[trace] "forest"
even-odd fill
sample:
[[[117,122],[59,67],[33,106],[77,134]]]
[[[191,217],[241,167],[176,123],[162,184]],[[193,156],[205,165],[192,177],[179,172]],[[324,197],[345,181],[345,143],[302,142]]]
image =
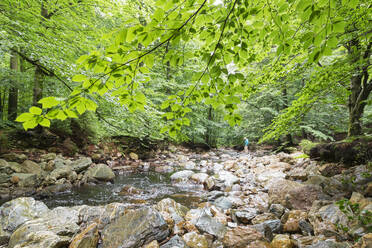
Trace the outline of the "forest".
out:
[[[372,247],[372,70],[372,2],[365,0],[5,0],[0,1],[0,247],[48,247],[52,248],[181,247]],[[20,205],[24,212],[36,212],[18,221],[18,213],[12,217],[8,213]],[[86,217],[85,221],[72,223],[75,210]],[[53,226],[53,231],[44,238],[43,225]],[[39,229],[29,230],[28,221],[38,221]],[[60,223],[68,228],[67,235],[59,233]],[[100,212],[99,222],[94,222],[93,211]],[[131,231],[139,220],[142,230]],[[93,210],[84,210],[82,203],[91,206]],[[50,217],[56,218],[56,223],[48,223]]]

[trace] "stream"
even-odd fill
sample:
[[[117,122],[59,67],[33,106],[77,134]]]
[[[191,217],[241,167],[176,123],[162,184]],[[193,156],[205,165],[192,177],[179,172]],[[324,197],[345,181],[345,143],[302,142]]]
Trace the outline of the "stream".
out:
[[[114,202],[124,203],[129,205],[144,204],[149,205],[154,204],[162,199],[169,197],[186,206],[191,207],[205,199],[206,192],[201,185],[188,184],[184,183],[178,184],[171,183],[170,174],[153,172],[141,172],[139,173],[121,174],[117,175],[113,183],[99,184],[89,184],[78,187],[74,187],[70,190],[56,194],[52,197],[41,199],[48,207],[53,208],[59,206],[65,206],[88,205],[94,206],[99,205],[103,205]],[[120,194],[120,191],[127,186],[140,190],[140,193],[124,194]]]

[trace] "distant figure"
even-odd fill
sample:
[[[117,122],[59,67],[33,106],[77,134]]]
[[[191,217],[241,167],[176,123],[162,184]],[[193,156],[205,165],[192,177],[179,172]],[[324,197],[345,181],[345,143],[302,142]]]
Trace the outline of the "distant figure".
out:
[[[244,137],[244,152],[247,153],[248,153],[248,149],[249,141],[247,137]]]

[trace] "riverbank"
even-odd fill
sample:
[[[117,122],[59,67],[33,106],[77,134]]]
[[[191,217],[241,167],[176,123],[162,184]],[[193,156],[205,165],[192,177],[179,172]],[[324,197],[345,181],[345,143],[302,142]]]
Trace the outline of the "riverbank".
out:
[[[372,201],[371,169],[368,164],[354,166],[350,168],[331,163],[321,164],[307,158],[301,153],[268,155],[260,154],[249,155],[231,150],[214,150],[198,153],[179,147],[171,147],[167,150],[160,151],[152,158],[146,161],[141,161],[133,155],[131,166],[127,165],[113,166],[105,165],[117,174],[144,171],[151,171],[170,175],[171,184],[179,188],[192,186],[200,188],[200,197],[193,198],[194,203],[184,207],[177,198],[170,196],[156,202],[150,201],[132,203],[126,202],[103,204],[99,206],[89,206],[59,207],[50,210],[44,203],[28,198],[19,198],[6,203],[0,208],[2,228],[2,244],[9,247],[139,247],[270,247],[367,247],[371,246],[370,223],[364,223],[358,219],[371,218]],[[98,166],[92,163],[78,173],[72,169],[77,175],[77,180],[69,183],[93,183],[82,181],[89,170]],[[123,193],[138,194],[147,190],[129,185],[122,185]],[[71,168],[83,161],[87,164],[90,158],[78,158],[62,164]],[[62,158],[57,156],[49,161],[40,161],[39,166],[55,163]],[[56,182],[69,181],[68,177],[58,178]],[[48,175],[55,174],[56,166]],[[55,155],[44,155],[49,159]]]

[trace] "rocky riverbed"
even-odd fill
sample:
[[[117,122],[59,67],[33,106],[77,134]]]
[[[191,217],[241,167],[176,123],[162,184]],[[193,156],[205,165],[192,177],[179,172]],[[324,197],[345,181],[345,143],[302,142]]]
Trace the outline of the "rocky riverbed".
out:
[[[132,166],[113,166],[109,164],[96,164],[88,157],[67,158],[51,153],[46,153],[33,161],[23,154],[7,154],[0,162],[1,193],[3,197],[21,194],[45,199],[40,201],[30,197],[20,197],[4,203],[0,208],[0,247],[18,248],[22,247],[75,248],[157,247],[167,248],[176,247],[189,247],[193,248],[222,247],[311,247],[315,248],[332,247],[372,247],[371,221],[372,203],[372,181],[370,164],[359,165],[349,168],[345,167],[340,164],[321,164],[310,160],[301,153],[268,155],[253,154],[249,155],[231,150],[214,150],[207,152],[196,153],[183,148],[172,148],[166,151],[158,152],[155,157],[147,161],[141,161],[132,154],[134,162]],[[170,195],[161,200],[129,202],[125,200],[96,206],[89,205],[49,207],[43,202],[58,192],[69,191],[75,186],[87,184],[97,184],[97,187],[115,182],[115,175],[129,172],[153,172],[170,175],[169,180],[174,187],[199,189],[199,197],[191,198],[188,205],[182,200],[187,194]],[[110,192],[137,195],[149,190],[130,185],[123,185],[120,192]]]

